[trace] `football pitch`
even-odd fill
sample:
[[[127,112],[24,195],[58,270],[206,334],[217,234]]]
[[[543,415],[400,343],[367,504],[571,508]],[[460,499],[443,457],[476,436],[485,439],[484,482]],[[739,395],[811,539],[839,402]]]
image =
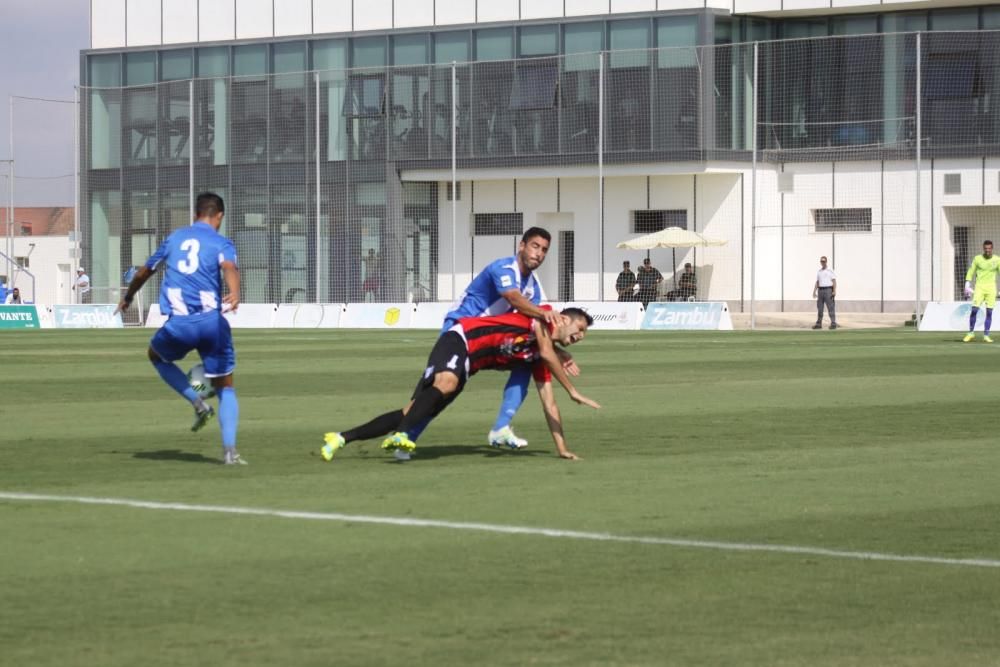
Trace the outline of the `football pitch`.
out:
[[[996,437],[1000,346],[959,343],[959,336],[908,331],[627,333],[595,332],[572,350],[584,372],[575,383],[604,409],[578,407],[556,389],[570,447],[583,461],[557,459],[534,389],[514,424],[531,445],[520,453],[485,447],[505,376],[487,371],[472,378],[462,396],[425,432],[413,461],[398,464],[373,442],[351,444],[328,464],[317,455],[324,431],[345,429],[405,403],[423,368],[434,332],[236,331],[241,452],[251,466],[221,466],[218,423],[191,434],[191,410],[162,383],[144,356],[149,331],[43,331],[3,334],[0,448],[0,664],[41,666],[228,665],[802,665],[995,665],[1000,663],[1000,446]]]

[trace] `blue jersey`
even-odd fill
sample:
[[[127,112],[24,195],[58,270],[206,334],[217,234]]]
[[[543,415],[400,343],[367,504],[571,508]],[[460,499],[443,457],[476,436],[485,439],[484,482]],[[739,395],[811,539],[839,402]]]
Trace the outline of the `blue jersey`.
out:
[[[535,305],[539,305],[544,297],[541,286],[533,272],[529,273],[527,277],[522,277],[517,262],[516,256],[496,260],[490,264],[472,280],[459,301],[447,315],[444,321],[453,323],[462,317],[488,316],[504,314],[513,310],[508,301],[501,294],[515,288]]]
[[[189,226],[173,232],[147,261],[145,267],[154,271],[162,261],[166,267],[159,300],[161,312],[169,316],[184,316],[219,310],[221,306],[221,264],[225,261],[236,263],[236,251],[232,242],[220,234],[208,223],[197,221]]]

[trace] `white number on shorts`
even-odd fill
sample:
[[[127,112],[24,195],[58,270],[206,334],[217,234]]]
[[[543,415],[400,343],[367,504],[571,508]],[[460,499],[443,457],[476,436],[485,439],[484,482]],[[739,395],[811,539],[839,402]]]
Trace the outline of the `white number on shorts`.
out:
[[[446,367],[453,370],[457,369],[457,364],[459,355],[453,355],[449,362],[447,363]]]
[[[196,272],[199,266],[199,262],[198,253],[200,249],[200,242],[196,239],[188,239],[181,243],[180,248],[183,251],[187,251],[187,255],[186,259],[182,259],[178,262],[177,267],[179,271],[185,274],[192,274]]]

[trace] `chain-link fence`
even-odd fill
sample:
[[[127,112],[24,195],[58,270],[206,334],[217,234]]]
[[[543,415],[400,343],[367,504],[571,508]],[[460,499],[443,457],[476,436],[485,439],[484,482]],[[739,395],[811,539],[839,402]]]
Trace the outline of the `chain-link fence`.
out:
[[[809,309],[819,256],[826,255],[838,275],[841,306],[849,310],[913,311],[921,300],[955,298],[957,276],[984,235],[1000,236],[1000,219],[989,205],[1000,205],[1000,38],[993,32],[883,34],[650,50],[570,53],[556,57],[346,69],[334,67],[274,74],[234,56],[232,74],[127,87],[82,90],[81,182],[86,258],[95,288],[115,287],[126,268],[141,263],[170,231],[191,221],[193,196],[212,189],[228,202],[224,231],[239,250],[246,302],[448,301],[457,297],[472,276],[495,258],[513,253],[523,230],[538,225],[553,233],[551,252],[539,272],[549,300],[644,300],[677,297],[684,272],[696,274],[696,288],[686,281],[683,297],[728,302],[732,311]],[[718,247],[620,251],[616,243],[668,227],[680,227],[728,242]],[[638,274],[642,293],[619,289],[624,261],[641,270],[647,257],[654,274]]]

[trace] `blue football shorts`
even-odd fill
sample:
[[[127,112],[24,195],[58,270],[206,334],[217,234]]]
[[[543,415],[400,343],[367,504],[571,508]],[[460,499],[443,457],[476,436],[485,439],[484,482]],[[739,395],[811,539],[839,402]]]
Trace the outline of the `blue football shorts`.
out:
[[[165,361],[174,362],[184,358],[191,350],[197,350],[202,360],[206,377],[221,377],[233,373],[236,364],[235,353],[229,322],[217,310],[193,315],[170,317],[150,340],[150,347]]]

